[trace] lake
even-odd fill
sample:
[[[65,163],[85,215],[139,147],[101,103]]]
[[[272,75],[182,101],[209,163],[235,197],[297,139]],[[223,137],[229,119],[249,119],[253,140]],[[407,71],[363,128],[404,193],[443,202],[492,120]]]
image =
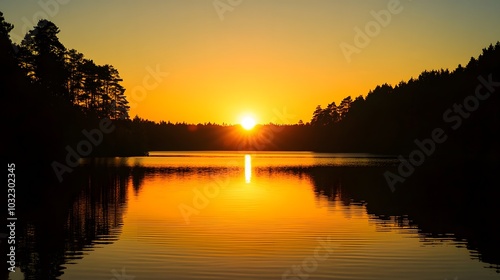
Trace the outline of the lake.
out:
[[[9,273],[10,279],[151,279],[417,279],[499,279],[498,250],[498,233],[487,229],[496,228],[497,221],[467,218],[471,207],[458,207],[439,195],[435,202],[421,198],[427,194],[410,184],[400,184],[398,192],[392,193],[383,176],[385,171],[394,169],[399,162],[394,158],[367,154],[326,154],[305,152],[151,152],[149,157],[85,159],[63,186],[68,189],[61,194],[57,186],[42,192],[41,196],[57,197],[60,203],[26,203],[27,210],[20,217],[18,257],[23,272]]]

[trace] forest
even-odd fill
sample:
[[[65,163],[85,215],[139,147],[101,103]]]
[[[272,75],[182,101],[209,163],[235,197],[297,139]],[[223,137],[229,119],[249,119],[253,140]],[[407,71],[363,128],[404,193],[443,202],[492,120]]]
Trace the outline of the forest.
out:
[[[500,78],[500,42],[485,47],[477,58],[472,57],[466,66],[459,65],[454,69],[425,70],[416,78],[411,78],[396,85],[384,84],[354,98],[347,96],[337,104],[333,102],[323,107],[318,104],[309,121],[293,124],[262,124],[250,131],[245,131],[238,125],[172,123],[168,121],[155,122],[136,116],[130,119],[128,102],[119,72],[111,65],[98,65],[75,49],[67,49],[58,37],[59,27],[47,20],[40,20],[19,44],[12,42],[8,33],[14,28],[0,13],[0,87],[4,132],[2,154],[10,158],[30,158],[34,155],[43,162],[63,161],[70,147],[74,147],[86,137],[84,133],[98,128],[103,119],[111,121],[113,129],[103,135],[86,156],[122,156],[147,155],[148,151],[167,150],[290,150],[333,152],[359,152],[389,155],[406,155],[416,148],[415,142],[429,138],[437,127],[444,132],[447,140],[436,148],[436,158],[481,159],[499,160],[500,122],[498,89]],[[305,97],[315,94],[304,92]]]
[[[347,96],[337,104],[333,102],[322,108],[319,104],[312,114],[311,121],[285,125],[271,124],[259,125],[251,131],[245,131],[238,126],[230,126],[207,123],[201,124],[172,123],[163,121],[158,123],[136,117],[131,121],[135,130],[140,132],[141,142],[150,150],[294,150],[328,152],[358,152],[390,155],[407,154],[417,148],[416,143],[432,137],[432,132],[436,130],[442,131],[443,142],[436,149],[436,158],[494,160],[499,160],[500,126],[500,100],[496,91],[500,84],[500,46],[500,42],[483,49],[481,54],[476,58],[472,57],[466,66],[459,65],[453,70],[446,69],[423,71],[418,77],[403,81],[394,86],[387,84],[380,85],[369,91],[366,96],[360,95],[354,98]]]

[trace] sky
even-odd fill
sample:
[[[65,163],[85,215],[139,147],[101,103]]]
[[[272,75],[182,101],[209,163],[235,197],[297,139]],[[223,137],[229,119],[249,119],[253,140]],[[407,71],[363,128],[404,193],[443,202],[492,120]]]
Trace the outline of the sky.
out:
[[[165,120],[170,122],[238,124],[244,116],[251,116],[259,123],[296,123],[300,120],[309,121],[316,106],[324,106],[333,101],[338,104],[344,97],[366,95],[370,89],[384,83],[395,84],[417,76],[424,70],[456,68],[458,64],[466,65],[472,56],[476,57],[487,46],[500,40],[500,1],[496,0],[270,0],[149,0],[142,1],[120,0],[1,0],[0,7],[6,20],[16,26],[11,33],[12,40],[17,43],[42,17],[52,21],[60,28],[59,39],[69,49],[76,49],[98,64],[111,64],[119,71],[131,106],[130,115],[157,121]]]

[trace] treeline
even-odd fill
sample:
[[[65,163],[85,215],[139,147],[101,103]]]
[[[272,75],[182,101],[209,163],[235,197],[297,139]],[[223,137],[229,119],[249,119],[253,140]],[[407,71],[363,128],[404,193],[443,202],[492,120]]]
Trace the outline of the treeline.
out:
[[[446,143],[436,147],[435,151],[443,157],[462,158],[499,158],[500,128],[500,100],[498,96],[500,76],[500,42],[484,49],[477,58],[471,58],[465,68],[461,65],[451,71],[447,69],[424,71],[418,77],[403,81],[395,86],[383,84],[368,92],[366,97],[360,96],[353,99],[349,96],[343,99],[338,105],[333,101],[324,108],[317,106],[309,122],[290,125],[280,125],[272,124],[257,126],[253,131],[247,132],[239,126],[227,126],[212,124],[160,123],[144,120],[136,117],[133,122],[148,150],[305,150],[335,152],[363,152],[395,155],[400,154],[406,155],[416,148],[415,140],[431,139],[433,130],[442,128],[446,137]]]
[[[366,97],[358,96],[353,102],[349,96],[337,107],[333,102],[325,108],[318,107],[313,114],[311,125],[319,128],[314,135],[317,141],[314,147],[316,150],[388,153],[407,153],[416,148],[414,139],[430,138],[433,130],[437,128],[445,132],[447,140],[438,150],[448,155],[458,155],[473,158],[499,158],[500,130],[500,100],[498,92],[500,88],[500,42],[495,44],[483,49],[477,59],[473,57],[465,67],[459,65],[453,72],[447,69],[424,71],[416,78],[401,82],[395,86],[383,84],[370,91]]]
[[[134,130],[139,132],[138,136],[145,145],[149,151],[168,150],[231,150],[235,151],[252,150],[295,150],[299,151],[307,150],[311,150],[313,142],[310,136],[313,131],[312,126],[295,124],[296,125],[280,125],[274,124],[258,125],[250,131],[246,131],[239,125],[223,125],[207,123],[202,124],[173,123],[162,121],[160,123],[142,119],[136,116],[132,121],[132,126]]]
[[[2,116],[5,143],[2,147],[2,154],[14,159],[24,159],[34,157],[45,160],[63,159],[67,152],[66,146],[75,147],[82,141],[86,141],[83,129],[91,130],[99,127],[99,123],[104,119],[112,120],[114,130],[92,148],[92,155],[125,155],[144,154],[146,150],[139,150],[132,135],[136,134],[131,130],[131,121],[128,116],[129,106],[118,70],[111,65],[99,65],[76,50],[67,48],[58,39],[59,28],[53,23],[47,20],[41,20],[27,33],[22,41],[18,44],[12,42],[9,34],[14,26],[6,21],[0,11],[0,97],[3,105]]]
[[[436,128],[442,129],[446,135],[446,143],[435,150],[447,155],[498,159],[500,132],[499,98],[496,91],[500,77],[500,43],[485,48],[477,58],[472,58],[465,67],[460,65],[454,70],[443,69],[422,72],[418,77],[403,81],[394,86],[386,84],[378,86],[363,96],[345,98],[337,105],[334,101],[323,108],[319,106],[315,109],[309,122],[290,125],[267,124],[258,126],[253,131],[245,131],[239,125],[195,124],[160,122],[154,122],[135,117],[132,121],[128,116],[129,107],[118,71],[112,65],[97,65],[78,51],[66,48],[57,37],[59,30],[51,21],[42,20],[28,33],[20,44],[14,44],[8,35],[14,26],[6,22],[0,12],[0,59],[1,63],[0,84],[3,117],[6,143],[2,147],[6,155],[19,156],[41,155],[45,158],[63,158],[67,153],[67,146],[74,147],[86,139],[81,130],[90,131],[97,128],[103,119],[111,119],[115,129],[104,137],[102,142],[95,146],[90,156],[116,156],[141,155],[152,150],[304,150],[338,152],[363,152],[393,154],[403,154],[415,149],[415,139],[428,139]]]

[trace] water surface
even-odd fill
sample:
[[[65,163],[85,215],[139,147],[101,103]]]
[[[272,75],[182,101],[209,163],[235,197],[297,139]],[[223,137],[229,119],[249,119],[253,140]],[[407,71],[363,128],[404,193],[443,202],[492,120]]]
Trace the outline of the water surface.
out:
[[[35,278],[41,275],[65,279],[343,279],[499,279],[498,264],[485,261],[481,252],[470,245],[470,241],[444,226],[422,225],[414,220],[412,214],[391,206],[394,202],[389,188],[384,183],[383,172],[398,163],[390,157],[364,154],[318,154],[306,152],[283,153],[279,152],[246,153],[228,152],[153,152],[150,157],[99,159],[83,161],[73,183],[79,190],[68,202],[58,220],[52,222],[50,232],[44,232],[47,226],[32,222],[25,225],[23,242],[26,256],[21,264],[25,276]],[[10,273],[11,280],[21,275]]]

